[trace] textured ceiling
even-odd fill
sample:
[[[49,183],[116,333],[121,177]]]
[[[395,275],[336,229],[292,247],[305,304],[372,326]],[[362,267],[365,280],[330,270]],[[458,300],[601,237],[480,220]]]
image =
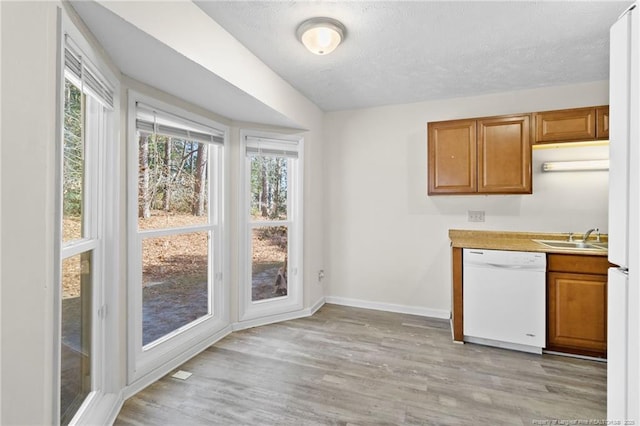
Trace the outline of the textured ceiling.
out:
[[[397,1],[194,1],[196,5],[280,76],[325,111],[343,110],[475,95],[489,93],[608,79],[609,28],[631,1],[575,1],[442,2],[424,1],[403,2]],[[230,119],[295,127],[295,122],[132,25],[94,1],[72,0],[72,5],[123,73]],[[331,55],[317,56],[307,51],[295,37],[296,28],[302,21],[315,16],[328,16],[342,21],[347,27],[347,40]],[[140,1],[153,17],[155,0]],[[200,46],[206,46],[206,40],[193,40]]]
[[[510,1],[506,2],[352,1],[194,1],[197,5],[271,68],[325,111],[349,109],[473,95],[487,93],[608,79],[609,28],[631,1],[588,2]],[[307,52],[295,37],[295,30],[302,21],[315,16],[326,16],[338,19],[347,27],[346,41],[328,56],[317,56]]]

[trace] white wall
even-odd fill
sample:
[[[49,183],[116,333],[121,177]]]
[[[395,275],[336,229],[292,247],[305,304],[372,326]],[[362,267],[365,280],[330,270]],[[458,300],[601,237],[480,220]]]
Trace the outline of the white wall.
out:
[[[451,268],[448,230],[452,228],[562,232],[581,232],[593,226],[605,230],[607,225],[607,172],[595,172],[541,174],[540,163],[549,159],[607,158],[607,147],[534,151],[533,195],[487,196],[427,196],[426,127],[428,122],[445,120],[608,104],[608,82],[585,84],[358,110],[328,113],[325,122],[326,160],[326,190],[325,225],[327,232],[325,263],[327,270],[327,296],[403,306],[425,314],[447,316],[451,305]],[[467,210],[485,210],[486,223],[467,223]]]
[[[50,424],[52,420],[52,372],[53,364],[52,323],[54,270],[54,173],[56,90],[56,2],[0,2],[2,10],[2,133],[1,182],[2,208],[2,304],[1,308],[2,346],[2,413],[1,424]]]

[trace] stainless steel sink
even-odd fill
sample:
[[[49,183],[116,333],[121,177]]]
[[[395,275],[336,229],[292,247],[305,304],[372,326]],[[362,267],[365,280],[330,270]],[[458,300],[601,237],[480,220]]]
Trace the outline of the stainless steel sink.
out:
[[[547,240],[532,240],[545,246],[558,249],[586,250],[590,250],[599,251],[607,250],[607,243],[603,243],[575,241],[548,240]]]
[[[589,243],[595,246],[603,249],[604,250],[608,250],[608,242],[592,242],[594,243]]]

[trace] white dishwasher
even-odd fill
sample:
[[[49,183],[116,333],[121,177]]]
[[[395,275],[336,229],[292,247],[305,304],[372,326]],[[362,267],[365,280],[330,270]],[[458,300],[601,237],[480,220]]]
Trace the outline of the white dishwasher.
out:
[[[541,354],[546,342],[546,255],[541,253],[476,249],[463,249],[463,325],[464,341]]]

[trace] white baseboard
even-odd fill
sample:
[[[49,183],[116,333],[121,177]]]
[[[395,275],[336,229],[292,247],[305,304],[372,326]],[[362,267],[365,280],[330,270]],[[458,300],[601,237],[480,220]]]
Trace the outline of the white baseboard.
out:
[[[232,324],[232,330],[236,331],[280,322],[290,320],[312,316],[318,309],[324,305],[325,301],[324,297],[322,297],[313,305],[311,307],[296,311],[250,320],[237,322]]]
[[[122,407],[124,400],[121,392],[117,393],[107,393],[95,392],[90,398],[86,409],[81,408],[71,422],[71,426],[82,425],[112,425],[115,421]]]
[[[325,297],[321,297],[317,302],[310,307],[310,315],[312,315],[316,313],[325,303]]]
[[[105,422],[100,424],[113,425],[115,422],[117,417],[121,410],[124,403],[124,399],[121,391],[115,397],[111,406]]]
[[[325,302],[329,304],[334,304],[353,307],[377,310],[398,313],[409,314],[432,318],[445,319],[451,319],[451,312],[447,310],[440,310],[421,307],[395,304],[368,301],[364,300],[330,296],[325,296]]]

